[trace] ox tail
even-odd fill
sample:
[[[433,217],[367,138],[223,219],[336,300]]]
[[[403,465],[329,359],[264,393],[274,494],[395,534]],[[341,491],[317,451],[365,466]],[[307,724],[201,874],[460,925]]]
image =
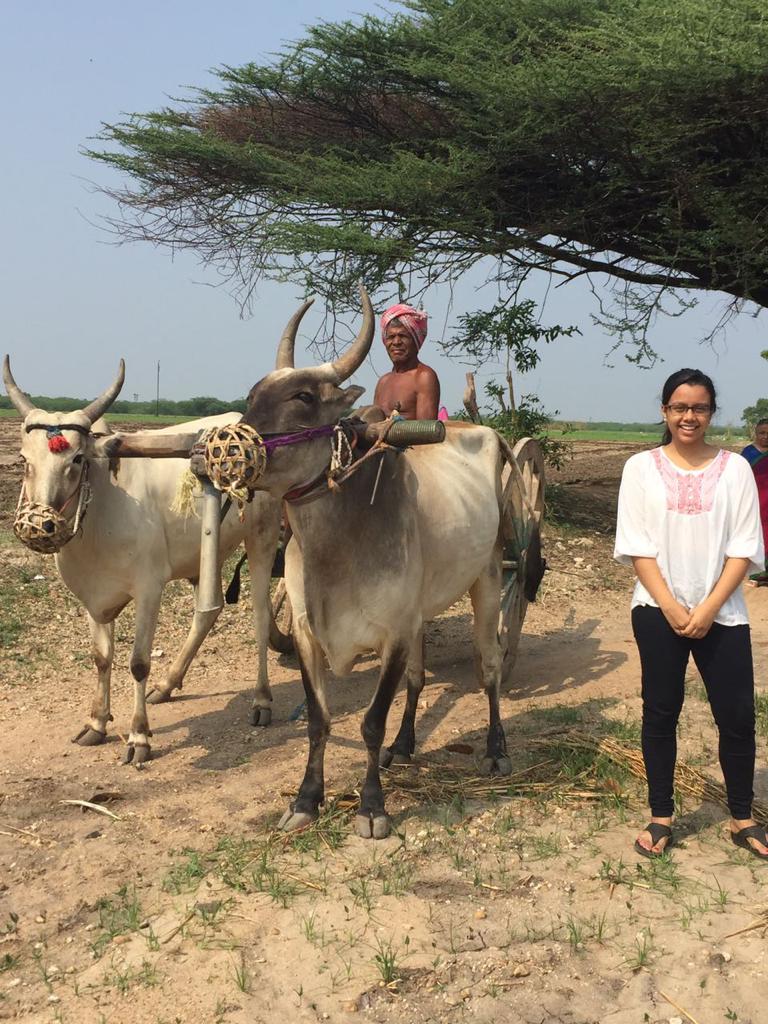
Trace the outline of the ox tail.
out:
[[[519,550],[519,538],[513,524],[509,521],[510,511],[510,503],[506,495],[502,495],[500,512],[502,537],[504,546],[505,558],[517,559],[525,555],[525,573],[522,582],[524,596],[529,603],[534,602],[541,582],[548,565],[542,554],[542,549],[540,528],[535,522],[533,511],[529,504],[527,495],[521,491],[522,502],[528,506],[527,510],[532,528],[524,551]],[[509,464],[513,477],[519,479],[522,487],[522,481],[512,446],[500,433],[496,432],[498,440],[502,462]]]
[[[225,594],[225,603],[229,605],[238,603],[241,589],[241,580],[242,568],[247,560],[247,553],[244,553],[238,562],[234,570],[232,578]],[[284,550],[281,544],[277,550],[271,572],[272,578],[280,578],[284,576]]]
[[[225,594],[225,603],[229,605],[238,603],[241,587],[241,571],[243,566],[247,559],[247,552],[239,560],[236,566],[231,580]]]

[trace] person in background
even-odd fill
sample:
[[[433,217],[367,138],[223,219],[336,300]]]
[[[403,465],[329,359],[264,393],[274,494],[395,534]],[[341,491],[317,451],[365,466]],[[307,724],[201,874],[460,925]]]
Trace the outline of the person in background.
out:
[[[377,384],[374,396],[374,405],[380,407],[387,416],[396,411],[405,419],[438,419],[440,399],[440,385],[437,375],[433,369],[420,361],[419,352],[426,338],[428,318],[427,313],[405,304],[397,304],[386,310],[381,319],[382,339],[392,364],[392,370],[381,377]]]
[[[764,543],[768,555],[768,418],[764,418],[757,421],[753,430],[753,442],[743,449],[741,453],[751,465],[754,474],[758,492]],[[768,585],[768,557],[762,571],[753,575],[749,578],[758,585]]]
[[[635,850],[644,857],[659,857],[672,843],[677,722],[683,704],[686,667],[691,654],[701,675],[719,733],[719,758],[726,784],[732,842],[760,858],[768,861],[768,836],[752,817],[755,740],[754,686],[749,624],[741,584],[749,566],[763,567],[765,557],[756,485],[745,459],[707,443],[706,432],[717,406],[713,381],[699,370],[683,369],[669,376],[662,391],[662,414],[667,427],[661,446],[632,456],[624,466],[619,496],[614,558],[634,568],[637,578],[632,600],[632,625],[640,656],[642,680],[642,751],[647,775],[651,820],[635,841]]]

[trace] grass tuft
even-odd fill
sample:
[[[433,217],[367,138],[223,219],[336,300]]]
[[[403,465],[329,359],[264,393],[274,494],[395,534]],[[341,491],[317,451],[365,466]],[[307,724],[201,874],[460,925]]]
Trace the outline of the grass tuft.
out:
[[[113,898],[103,898],[98,901],[97,907],[101,932],[92,946],[94,953],[100,957],[104,952],[109,943],[118,935],[138,931],[143,920],[144,916],[134,887],[126,885],[121,887]]]

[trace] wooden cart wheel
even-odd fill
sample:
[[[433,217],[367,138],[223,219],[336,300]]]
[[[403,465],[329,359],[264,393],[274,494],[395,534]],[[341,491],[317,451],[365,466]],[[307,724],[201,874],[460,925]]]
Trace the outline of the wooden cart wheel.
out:
[[[286,591],[285,581],[282,577],[278,581],[272,596],[269,638],[269,645],[274,651],[284,654],[290,654],[294,652],[294,645],[292,635],[292,607]]]
[[[499,625],[499,639],[502,650],[502,685],[508,685],[516,659],[520,636],[528,604],[533,598],[543,573],[540,532],[544,509],[545,479],[543,455],[539,443],[531,438],[523,438],[513,448],[514,464],[505,464],[502,474],[503,498],[502,502],[504,547],[503,578]]]

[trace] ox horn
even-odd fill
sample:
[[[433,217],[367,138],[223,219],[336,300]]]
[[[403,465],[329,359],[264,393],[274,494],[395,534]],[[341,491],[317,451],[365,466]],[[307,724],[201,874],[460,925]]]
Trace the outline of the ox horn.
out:
[[[345,381],[361,366],[369,351],[373,340],[375,323],[373,308],[368,294],[361,282],[359,287],[363,311],[363,324],[357,338],[338,359],[327,365],[338,383]]]
[[[98,398],[93,401],[85,408],[81,410],[83,415],[88,419],[91,424],[97,421],[107,410],[115,400],[121,389],[124,381],[125,373],[125,362],[121,357],[117,375],[111,386]]]
[[[279,370],[287,368],[294,369],[294,352],[297,329],[306,312],[313,303],[315,299],[308,299],[291,318],[285,328],[279,343],[276,359],[275,369]]]
[[[30,400],[18,386],[13,377],[10,366],[9,355],[6,353],[3,364],[3,378],[7,394],[13,405],[24,419],[34,407]]]

